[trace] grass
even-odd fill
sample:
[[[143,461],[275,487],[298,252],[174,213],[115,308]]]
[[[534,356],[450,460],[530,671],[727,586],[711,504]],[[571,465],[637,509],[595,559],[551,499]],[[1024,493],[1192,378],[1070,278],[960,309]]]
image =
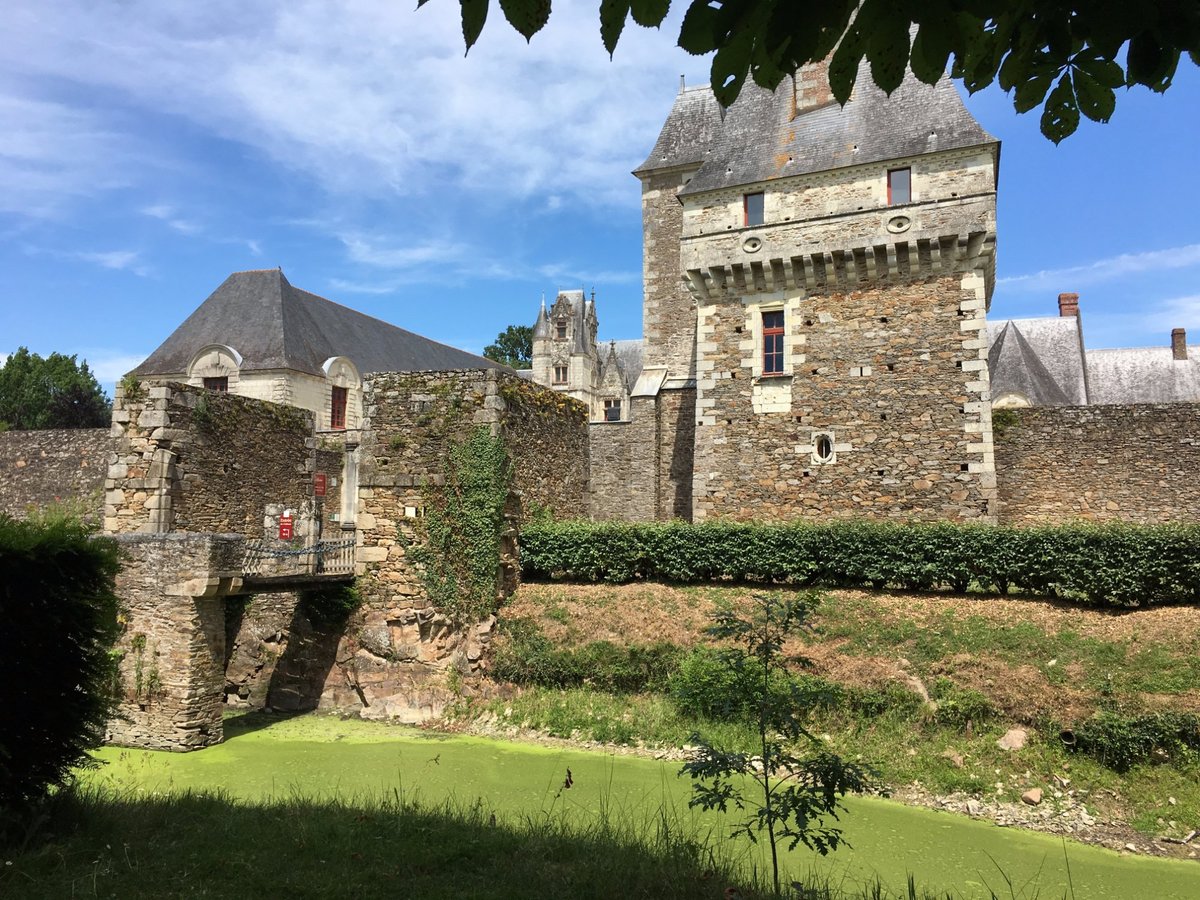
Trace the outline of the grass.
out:
[[[551,815],[524,816],[515,821],[500,819],[481,805],[427,804],[396,794],[376,797],[311,799],[298,796],[269,802],[239,803],[220,793],[183,793],[147,798],[93,788],[65,792],[46,803],[40,831],[29,836],[22,852],[3,851],[6,861],[0,873],[0,893],[36,900],[65,897],[173,898],[327,897],[518,898],[722,898],[732,889],[745,900],[771,896],[758,871],[748,870],[732,845],[711,842],[663,813],[635,827],[601,813],[584,825]],[[956,893],[921,890],[912,875],[898,893],[877,880],[855,887],[812,872],[802,876],[791,896],[807,900],[954,900]],[[1041,897],[1036,887],[1014,887],[999,870],[992,878],[1001,893],[989,892],[991,899]]]
[[[1101,818],[1122,820],[1147,835],[1181,837],[1200,824],[1200,756],[1187,750],[1173,754],[1168,764],[1144,763],[1120,774],[1081,753],[1069,753],[1058,738],[1060,727],[1077,725],[1102,709],[1130,715],[1153,710],[1200,711],[1195,685],[1200,684],[1200,610],[1180,608],[1117,612],[1056,605],[1048,601],[877,594],[849,591],[829,593],[816,613],[817,633],[795,651],[813,657],[817,674],[846,688],[841,708],[815,712],[809,725],[840,753],[873,761],[890,785],[918,783],[937,793],[963,792],[1015,802],[1028,787],[1041,787],[1052,806],[1056,774]],[[623,586],[525,585],[500,618],[537,622],[558,647],[577,646],[588,640],[644,634],[688,646],[703,640],[701,631],[714,605],[742,600],[746,589],[721,586],[672,586],[648,584]],[[697,730],[738,746],[740,725],[688,719],[661,695],[610,695],[594,690],[531,690],[481,708],[501,726],[529,728],[565,738],[666,748],[681,746]],[[1016,724],[1029,728],[1032,743],[1017,755],[997,748],[996,739]],[[939,706],[936,713],[924,708],[903,678],[920,679]],[[948,750],[964,758],[961,769],[941,756]]]

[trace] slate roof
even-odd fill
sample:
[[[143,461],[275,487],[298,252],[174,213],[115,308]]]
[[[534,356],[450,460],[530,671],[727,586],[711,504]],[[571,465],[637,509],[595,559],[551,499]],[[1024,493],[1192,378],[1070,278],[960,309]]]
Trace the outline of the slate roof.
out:
[[[680,195],[687,195],[785,177],[948,150],[999,143],[968,113],[954,84],[945,76],[933,87],[919,82],[910,72],[890,97],[874,85],[867,62],[862,62],[852,97],[843,108],[835,103],[809,110],[792,118],[792,79],[785,79],[773,93],[747,82],[736,102],[723,115],[709,87],[681,91],[651,153],[636,174],[663,167],[703,163]]]
[[[238,351],[243,358],[241,370],[291,369],[323,377],[322,364],[331,357],[344,356],[352,360],[362,374],[373,372],[496,368],[506,370],[502,365],[392,325],[291,285],[279,269],[236,272],[229,276],[132,374],[141,376],[184,374],[195,353],[208,344],[225,344]]]
[[[682,90],[677,96],[668,117],[650,154],[634,174],[640,174],[657,169],[701,163],[719,134],[723,123],[724,113],[708,86]]]
[[[609,341],[609,350],[604,359],[604,375],[607,376],[608,366],[615,362],[621,373],[626,390],[631,390],[641,374],[643,367],[643,342],[640,338],[634,340]]]
[[[1113,404],[1200,402],[1200,347],[1190,351],[1186,360],[1175,360],[1170,347],[1145,347],[1141,348],[1088,350],[1086,355],[1089,372],[1092,403]]]
[[[1012,391],[1024,394],[1033,406],[1085,405],[1089,402],[1088,379],[1078,317],[1073,316],[1001,320],[988,323],[989,355],[989,370],[993,397]]]

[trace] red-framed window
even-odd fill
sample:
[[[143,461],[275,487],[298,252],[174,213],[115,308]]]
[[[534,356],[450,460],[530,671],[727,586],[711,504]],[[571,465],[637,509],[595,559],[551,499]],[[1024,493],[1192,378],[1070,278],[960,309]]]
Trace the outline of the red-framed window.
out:
[[[763,360],[762,375],[779,375],[784,373],[784,314],[782,310],[766,312],[762,314]]]
[[[744,194],[744,226],[754,226],[764,224],[765,216],[764,192]]]
[[[568,366],[555,366],[553,372],[553,384],[566,384],[568,377]]]
[[[331,410],[330,423],[331,429],[337,430],[346,429],[346,416],[348,401],[348,389],[344,387],[333,386],[331,390]]]
[[[911,168],[902,168],[889,170],[887,174],[888,180],[888,205],[910,204],[912,198],[911,185]]]
[[[228,392],[228,376],[220,377],[203,377],[203,385],[204,389],[220,392]]]

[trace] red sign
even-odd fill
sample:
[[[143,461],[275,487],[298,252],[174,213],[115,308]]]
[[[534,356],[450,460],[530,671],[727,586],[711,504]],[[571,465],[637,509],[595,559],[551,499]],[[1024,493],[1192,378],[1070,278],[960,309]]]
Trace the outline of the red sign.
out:
[[[279,540],[293,540],[293,517],[285,514],[280,516],[279,523]]]
[[[317,472],[313,474],[314,496],[322,497],[326,495],[327,483],[327,478],[326,473],[321,472]]]

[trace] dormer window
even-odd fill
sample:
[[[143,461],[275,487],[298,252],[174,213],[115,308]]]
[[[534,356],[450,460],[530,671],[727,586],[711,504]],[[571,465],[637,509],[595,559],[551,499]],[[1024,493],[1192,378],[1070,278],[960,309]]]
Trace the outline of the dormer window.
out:
[[[219,392],[228,392],[228,376],[222,376],[220,377],[204,377],[202,380],[204,389]]]
[[[621,401],[618,399],[604,399],[604,420],[610,422],[621,421]]]
[[[553,372],[553,384],[566,384],[568,375],[568,367],[564,365],[562,366],[555,366]]]
[[[911,203],[911,168],[906,168],[888,170],[887,174],[888,182],[888,205],[897,205]]]
[[[764,224],[765,218],[764,193],[759,192],[744,195],[744,226],[758,226]]]
[[[567,324],[565,320],[559,320],[556,324],[556,338],[561,340],[567,338]]]

